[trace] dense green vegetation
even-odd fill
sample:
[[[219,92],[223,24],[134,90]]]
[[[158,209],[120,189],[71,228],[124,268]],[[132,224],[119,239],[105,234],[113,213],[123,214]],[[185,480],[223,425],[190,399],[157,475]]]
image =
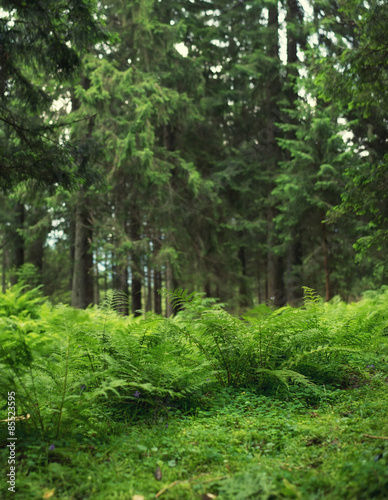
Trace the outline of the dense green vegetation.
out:
[[[1,398],[6,402],[8,391],[15,391],[18,417],[28,417],[17,421],[17,498],[114,498],[131,499],[136,494],[153,499],[159,490],[163,499],[199,498],[207,492],[224,499],[273,498],[386,498],[388,490],[388,433],[387,404],[388,354],[387,289],[367,293],[359,303],[346,304],[337,298],[326,304],[311,289],[305,289],[304,307],[275,309],[260,305],[241,318],[233,317],[212,300],[182,291],[168,295],[182,309],[174,318],[166,318],[149,313],[145,318],[125,318],[113,310],[122,297],[111,295],[102,306],[81,311],[64,305],[53,306],[42,297],[38,289],[25,289],[18,284],[0,297],[0,356]],[[5,425],[2,429],[1,459],[6,463],[8,451]],[[0,412],[0,420],[7,420],[7,409],[5,405]],[[7,485],[2,482],[2,497],[7,498]]]
[[[327,300],[338,294],[345,300],[359,298],[362,291],[388,284],[387,249],[387,60],[387,6],[384,0],[353,1],[241,0],[193,1],[165,0],[115,0],[39,1],[1,0],[0,83],[0,219],[3,292],[18,280],[26,263],[51,300],[81,308],[102,302],[109,290],[120,290],[130,297],[121,312],[139,314],[139,310],[170,316],[174,309],[158,295],[159,288],[199,290],[226,303],[229,311],[238,312],[271,300],[278,306],[301,304],[303,285],[314,288]]]
[[[33,0],[0,0],[0,397],[0,422],[1,498],[120,499],[349,499],[388,498],[387,451],[388,253],[388,0]]]

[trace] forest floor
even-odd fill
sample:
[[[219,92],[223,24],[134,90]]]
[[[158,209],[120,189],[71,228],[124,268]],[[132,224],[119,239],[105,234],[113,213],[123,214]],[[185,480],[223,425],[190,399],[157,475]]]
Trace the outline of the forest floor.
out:
[[[258,394],[251,390],[226,389],[219,393],[205,396],[200,408],[189,414],[177,409],[140,420],[118,424],[109,420],[98,422],[89,430],[54,441],[47,442],[30,432],[25,424],[19,423],[16,469],[16,494],[7,491],[4,476],[0,488],[1,498],[32,499],[108,499],[137,500],[158,498],[162,500],[209,499],[217,498],[234,500],[253,499],[388,499],[388,396],[386,375],[371,371],[369,382],[361,386],[344,389],[332,387],[322,388],[320,400],[309,404],[299,391],[286,400]],[[6,449],[2,438],[0,459],[5,458]]]

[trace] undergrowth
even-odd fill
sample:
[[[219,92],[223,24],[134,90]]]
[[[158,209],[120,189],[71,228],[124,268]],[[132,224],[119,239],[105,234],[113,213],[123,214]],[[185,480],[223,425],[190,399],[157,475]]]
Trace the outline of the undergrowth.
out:
[[[246,387],[260,394],[275,394],[284,399],[298,398],[313,404],[321,399],[325,386],[351,387],[367,383],[374,370],[386,371],[387,339],[388,288],[367,295],[358,303],[346,304],[336,299],[327,304],[310,289],[305,288],[304,307],[298,308],[284,307],[275,311],[262,304],[239,319],[227,313],[220,304],[199,294],[180,290],[165,292],[181,312],[169,319],[152,314],[137,318],[120,316],[117,312],[122,297],[111,292],[100,307],[79,310],[63,305],[53,307],[41,297],[39,289],[27,289],[17,286],[0,296],[0,384],[2,401],[6,401],[7,392],[13,390],[17,393],[18,416],[26,418],[26,425],[48,438],[58,438],[70,431],[86,429],[102,420],[132,422],[148,413],[154,419],[163,418],[177,411],[196,411],[223,387]],[[1,420],[6,418],[5,407],[0,410]]]

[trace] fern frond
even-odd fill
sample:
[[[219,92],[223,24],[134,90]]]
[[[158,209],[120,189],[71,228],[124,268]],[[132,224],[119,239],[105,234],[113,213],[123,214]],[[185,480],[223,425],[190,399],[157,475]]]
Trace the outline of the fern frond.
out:
[[[272,384],[274,380],[286,386],[287,390],[290,383],[303,385],[308,386],[314,386],[315,384],[306,376],[298,372],[288,369],[274,369],[260,368],[255,371],[260,375],[264,375],[264,378],[272,379]]]

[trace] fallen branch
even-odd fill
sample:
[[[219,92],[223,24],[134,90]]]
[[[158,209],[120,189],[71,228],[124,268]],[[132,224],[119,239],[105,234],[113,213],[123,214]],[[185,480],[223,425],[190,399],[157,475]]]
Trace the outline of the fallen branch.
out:
[[[181,481],[177,480],[160,490],[155,496],[155,498],[157,498],[163,494],[163,493],[177,484],[181,483],[188,482],[188,480],[183,480]]]
[[[157,493],[156,492],[155,498],[158,498],[164,493],[168,490],[176,485],[181,483],[185,483],[193,481],[207,474],[201,474],[201,475],[193,477],[194,478],[183,480],[178,480],[168,485],[162,489]],[[226,479],[230,476],[221,476],[223,477],[211,478],[204,481],[203,482],[203,483],[207,483],[221,480]]]
[[[16,416],[16,417],[3,420],[0,420],[0,422],[7,422],[18,421],[28,419],[30,418],[30,414],[25,415],[27,416]]]
[[[374,439],[388,440],[388,437],[386,436],[376,436],[365,434],[363,434],[363,437]]]

